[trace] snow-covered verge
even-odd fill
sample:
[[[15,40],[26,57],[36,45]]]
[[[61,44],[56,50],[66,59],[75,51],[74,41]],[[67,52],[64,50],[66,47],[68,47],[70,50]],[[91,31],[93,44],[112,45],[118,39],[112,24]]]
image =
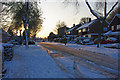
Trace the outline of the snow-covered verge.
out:
[[[120,60],[120,57],[117,55],[120,53],[120,49],[119,49],[105,48],[104,46],[119,45],[117,43],[113,44],[101,44],[101,47],[99,48],[97,48],[97,45],[87,45],[73,44],[67,43],[66,46],[69,47],[79,50],[81,49],[94,52],[95,53],[99,53],[111,56],[112,57],[118,59],[119,58]],[[50,42],[51,44],[62,45],[66,45],[61,43]],[[48,41],[48,43],[49,43],[49,42]]]
[[[66,74],[60,70],[56,63],[54,61],[48,54],[45,50],[43,50],[38,46],[34,45],[30,45],[28,49],[25,48],[25,46],[21,46],[18,48],[14,50],[14,56],[12,60],[13,61],[7,62],[6,61],[7,70],[5,78],[67,78]]]

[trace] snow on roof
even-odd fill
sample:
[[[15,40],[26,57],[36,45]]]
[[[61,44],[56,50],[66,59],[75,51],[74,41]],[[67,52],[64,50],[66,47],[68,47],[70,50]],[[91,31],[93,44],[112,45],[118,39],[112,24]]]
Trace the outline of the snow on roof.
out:
[[[90,22],[83,25],[76,29],[77,30],[85,28],[90,27],[90,25],[94,24],[94,23],[99,20],[95,19]]]
[[[10,34],[6,32],[2,29],[0,29],[0,35],[5,35],[12,36]]]
[[[116,14],[116,16],[120,18],[120,14]]]
[[[91,33],[89,34],[85,34],[88,35],[100,35],[97,33]],[[102,36],[104,33],[101,33]]]
[[[66,31],[67,32],[71,31],[81,25],[82,24],[77,24],[77,25],[71,28]]]
[[[105,35],[116,35],[116,36],[120,35],[120,31],[116,32],[109,31],[104,34]]]
[[[115,22],[114,20],[115,20],[116,17],[120,18],[120,14],[117,14],[113,18],[109,24],[109,27],[112,26],[113,23],[116,23],[119,21]],[[113,21],[114,21],[114,22]]]
[[[76,25],[75,27],[73,27],[67,30],[66,32],[73,31],[71,30],[75,29]]]

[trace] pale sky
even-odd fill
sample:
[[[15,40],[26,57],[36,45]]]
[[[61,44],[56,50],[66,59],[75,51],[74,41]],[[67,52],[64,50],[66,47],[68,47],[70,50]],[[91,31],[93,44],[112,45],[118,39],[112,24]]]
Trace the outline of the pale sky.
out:
[[[41,31],[37,34],[37,37],[46,37],[48,36],[50,32],[54,32],[54,27],[55,29],[56,24],[59,20],[62,21],[64,21],[67,25],[67,27],[73,27],[71,26],[75,23],[76,24],[78,24],[81,18],[84,17],[91,17],[92,19],[95,18],[90,12],[85,2],[83,1],[81,1],[80,5],[77,11],[76,8],[73,4],[72,6],[72,4],[66,7],[65,6],[64,4],[59,1],[61,0],[52,0],[50,3],[50,0],[49,1],[45,0],[47,1],[42,1],[40,6],[42,10],[43,14],[42,17],[45,18],[43,23],[43,27]],[[79,11],[79,12],[77,15],[76,12]],[[92,7],[95,5],[91,4]]]
[[[54,32],[54,27],[55,29],[56,24],[59,20],[62,21],[64,21],[67,25],[68,27],[72,27],[73,24],[75,24],[73,23],[78,24],[81,18],[84,17],[93,17],[90,13],[85,3],[83,2],[81,2],[81,6],[79,8],[79,12],[80,13],[76,14],[77,11],[75,6],[74,5],[70,5],[66,7],[65,6],[65,5],[58,1],[50,2],[44,1],[46,2],[42,2],[41,4],[41,8],[43,12],[43,17],[45,18],[43,23],[43,27],[41,31],[37,34],[37,36],[42,37],[46,37],[48,36],[50,32]]]

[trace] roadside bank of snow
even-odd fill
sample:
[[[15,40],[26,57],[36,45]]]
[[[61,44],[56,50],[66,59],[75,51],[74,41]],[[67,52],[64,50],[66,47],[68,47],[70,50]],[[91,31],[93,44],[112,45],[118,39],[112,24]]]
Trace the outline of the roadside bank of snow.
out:
[[[12,61],[8,62],[6,62],[7,70],[6,76],[7,75],[5,78],[67,78],[66,74],[60,70],[56,63],[54,61],[48,54],[45,50],[43,50],[39,47],[35,45],[30,45],[28,49],[25,48],[25,46],[22,46],[14,50],[15,51],[14,56]]]

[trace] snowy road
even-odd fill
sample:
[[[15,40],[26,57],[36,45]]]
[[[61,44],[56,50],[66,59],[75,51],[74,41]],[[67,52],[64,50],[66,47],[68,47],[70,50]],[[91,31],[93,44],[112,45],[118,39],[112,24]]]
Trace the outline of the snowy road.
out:
[[[48,53],[52,53],[51,55],[54,59],[59,65],[59,68],[60,66],[63,70],[67,70],[64,72],[66,72],[70,73],[76,77],[93,78],[109,78],[118,77],[118,60],[111,57],[107,55],[97,54],[95,53],[82,50],[79,50],[67,47],[68,46],[61,45],[57,45],[52,43],[40,42],[42,43],[38,43],[38,45],[40,44],[42,46],[46,49],[51,50],[49,51],[53,51]],[[73,70],[74,66],[76,69],[77,70]],[[65,54],[66,52],[67,54],[67,55]],[[76,73],[73,72],[76,71]],[[53,54],[54,53],[56,54]]]
[[[63,72],[62,72],[55,62],[48,54],[45,50],[42,50],[39,46],[33,45],[34,46],[30,46],[29,49],[27,49],[23,46],[20,47],[16,49],[15,50],[14,56],[12,61],[8,62],[6,62],[7,71],[6,76],[6,78],[68,78],[68,76]]]
[[[8,78],[115,78],[118,76],[117,65],[117,60],[116,60],[109,56],[93,53],[75,49],[62,45],[58,45],[44,42],[45,43],[37,43],[37,45],[31,45],[28,50],[27,48],[26,50],[25,46],[22,46],[16,49],[15,48],[15,53],[12,61],[8,62],[6,62],[7,72],[5,77]]]

